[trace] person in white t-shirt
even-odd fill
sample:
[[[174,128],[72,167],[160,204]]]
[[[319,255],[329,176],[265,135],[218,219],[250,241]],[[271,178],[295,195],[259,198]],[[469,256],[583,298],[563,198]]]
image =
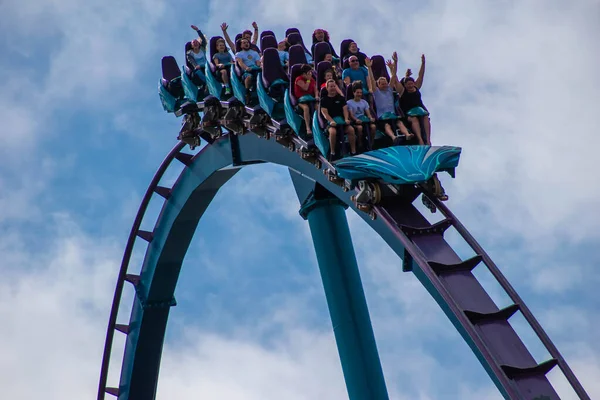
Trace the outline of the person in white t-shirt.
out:
[[[375,118],[372,116],[368,102],[363,97],[362,82],[356,81],[352,83],[353,95],[353,99],[348,100],[347,103],[350,119],[354,122],[358,139],[359,148],[362,147],[363,141],[363,133],[365,124],[369,123],[370,134],[369,143],[369,149],[373,149],[373,143],[376,132]]]

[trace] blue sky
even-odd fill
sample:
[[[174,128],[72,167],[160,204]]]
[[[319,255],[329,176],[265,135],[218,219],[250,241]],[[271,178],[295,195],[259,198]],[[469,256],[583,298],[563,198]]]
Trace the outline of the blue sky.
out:
[[[598,0],[567,2],[508,1],[489,3],[471,0],[414,2],[379,0],[353,4],[339,0],[281,6],[276,0],[257,0],[250,11],[237,1],[180,2],[175,6],[161,0],[140,0],[124,4],[111,0],[43,2],[0,3],[0,69],[4,72],[0,87],[0,354],[0,385],[9,399],[89,398],[95,396],[106,324],[121,255],[141,197],[161,160],[175,143],[180,121],[162,111],[157,92],[161,56],[171,54],[183,62],[183,44],[196,34],[188,26],[196,23],[208,36],[219,33],[219,24],[227,20],[233,33],[250,27],[252,21],[282,37],[285,27],[299,26],[307,42],[316,27],[328,28],[335,44],[351,36],[367,54],[399,54],[401,68],[417,69],[421,52],[429,60],[423,95],[432,115],[434,143],[462,146],[463,154],[456,179],[444,178],[452,209],[487,250],[536,315],[593,398],[600,397],[600,349],[595,339],[600,329],[598,225],[600,189],[595,183],[598,140],[596,118],[600,101]],[[298,204],[285,168],[261,165],[242,170],[217,196],[198,229],[185,262],[176,295],[179,304],[172,311],[163,358],[158,398],[287,399],[345,398],[345,389],[307,224],[298,216]],[[392,399],[500,399],[499,394],[462,339],[412,275],[401,272],[399,261],[357,216],[348,215],[389,390]],[[124,337],[117,335],[109,384],[116,385]],[[515,325],[540,362],[545,356],[517,319]],[[574,399],[555,370],[550,377],[564,399]],[[139,268],[145,249],[141,242],[136,247],[131,270]],[[153,202],[144,228],[150,229],[161,204]],[[127,291],[119,321],[127,322],[131,295]],[[500,292],[490,284],[495,300],[504,305]],[[177,170],[164,179],[174,183]]]

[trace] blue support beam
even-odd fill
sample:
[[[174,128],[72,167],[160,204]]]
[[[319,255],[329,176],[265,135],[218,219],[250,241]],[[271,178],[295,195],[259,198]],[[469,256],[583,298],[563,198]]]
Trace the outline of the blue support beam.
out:
[[[346,385],[350,400],[389,400],[388,395],[363,288],[345,212],[347,206],[317,183],[312,182],[291,171],[299,199],[305,196],[300,213],[309,223],[329,310]],[[314,189],[306,194],[311,182]]]

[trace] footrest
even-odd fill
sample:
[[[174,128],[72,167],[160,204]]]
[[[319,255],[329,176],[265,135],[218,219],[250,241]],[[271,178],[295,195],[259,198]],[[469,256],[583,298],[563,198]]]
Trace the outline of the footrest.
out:
[[[185,165],[188,166],[191,164],[193,157],[193,155],[186,153],[182,153],[180,152],[175,155],[175,157],[176,159]]]
[[[447,264],[430,261],[428,263],[431,268],[439,275],[444,274],[449,274],[457,272],[471,272],[482,260],[482,255],[478,255],[456,264]]]
[[[510,379],[516,379],[534,376],[539,375],[545,376],[549,372],[558,364],[557,360],[553,358],[537,365],[537,366],[523,368],[505,365],[501,365],[502,369]]]
[[[171,189],[167,188],[168,187],[157,186],[156,187],[154,190],[155,192],[164,198],[168,200],[171,194]]]
[[[452,226],[452,221],[449,219],[444,219],[428,227],[422,228],[413,227],[405,225],[399,225],[399,227],[405,235],[409,237],[409,238],[422,235],[443,234],[448,228]]]
[[[498,311],[489,313],[481,313],[473,311],[465,310],[464,312],[465,314],[473,325],[489,322],[506,321],[519,310],[519,306],[517,304],[513,304]]]
[[[116,397],[120,396],[119,395],[119,390],[118,388],[108,387],[105,389],[106,393],[110,394]]]

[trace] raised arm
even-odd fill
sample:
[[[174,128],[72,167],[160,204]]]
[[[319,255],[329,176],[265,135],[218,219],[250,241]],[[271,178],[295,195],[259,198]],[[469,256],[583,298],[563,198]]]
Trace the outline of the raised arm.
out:
[[[397,52],[393,52],[392,57],[393,62],[391,64],[390,70],[392,75],[390,81],[390,83],[394,89],[395,89],[399,96],[403,96],[402,95],[404,91],[404,87],[400,82],[398,79],[397,73],[398,69],[398,59]]]
[[[417,80],[416,79],[415,84],[419,90],[420,89],[421,89],[423,82],[424,75],[425,71],[425,56],[426,55],[422,54],[421,59],[421,64]]]
[[[200,39],[201,47],[202,48],[206,48],[208,44],[205,36],[200,29],[196,26],[195,25],[191,25],[191,28],[196,31]]]
[[[370,58],[366,56],[365,61],[365,65],[368,71],[368,75],[367,79],[368,87],[371,93],[373,93],[376,87],[376,83],[372,69],[372,62]]]
[[[259,35],[259,30],[258,26],[256,22],[253,22],[252,25],[254,29],[254,32],[252,40],[252,44],[256,45],[258,41]]]
[[[225,22],[221,24],[221,27],[224,39],[226,40],[227,44],[231,50],[235,55],[236,52],[236,48],[235,43],[233,43],[227,31],[228,27],[227,22],[226,24]]]

